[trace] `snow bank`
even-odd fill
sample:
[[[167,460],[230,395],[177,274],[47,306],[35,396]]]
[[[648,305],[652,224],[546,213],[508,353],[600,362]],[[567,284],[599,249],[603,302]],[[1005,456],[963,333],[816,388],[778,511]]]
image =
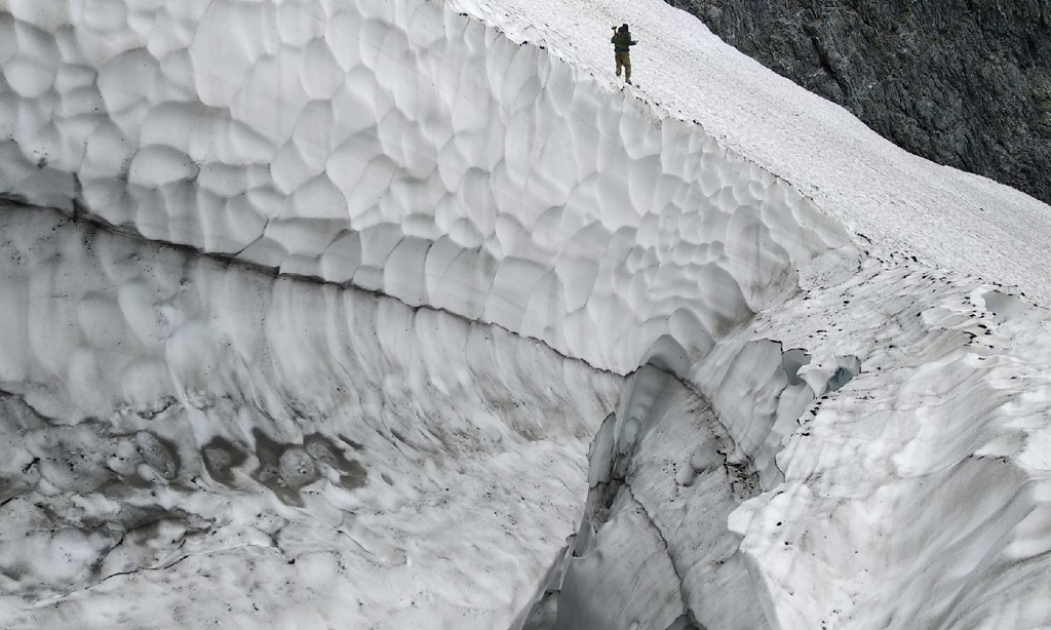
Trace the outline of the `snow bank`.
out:
[[[772,79],[656,0],[452,3],[405,0],[258,2],[214,0],[48,4],[0,1],[0,193],[75,215],[0,206],[0,428],[11,447],[0,465],[0,520],[21,544],[0,546],[0,625],[7,627],[327,627],[524,627],[867,629],[1043,627],[1051,623],[1045,596],[1049,561],[1051,317],[1014,292],[959,272],[984,266],[1043,295],[1042,207],[993,185],[920,165],[818,101]],[[622,9],[643,35],[677,54],[644,94],[598,78],[599,44],[572,45],[572,28],[604,32]],[[733,75],[703,100],[682,72],[697,69],[697,59],[730,64],[697,76]],[[1025,261],[1003,261],[1013,232],[1023,231]],[[917,251],[955,271],[919,264]],[[984,203],[1002,212],[977,222]],[[580,534],[558,554],[576,524]]]
[[[1044,342],[1035,342],[1051,324],[1047,311],[1027,305],[1024,314],[1004,306],[993,288],[947,270],[933,270],[901,258],[871,261],[852,282],[811,295],[761,317],[756,326],[759,337],[776,331],[785,344],[813,348],[815,364],[835,365],[848,349],[860,361],[861,371],[842,389],[822,395],[783,440],[777,463],[786,479],[730,515],[729,527],[744,536],[740,549],[771,597],[767,614],[785,628],[1032,628],[1051,624],[1051,610],[1046,599],[1051,501],[1051,402],[1048,377],[1051,358]]]
[[[655,106],[594,79],[540,47],[513,43],[497,30],[428,0],[256,3],[217,0],[209,2],[110,3],[108,11],[82,16],[13,4],[0,17],[3,40],[15,43],[4,57],[0,100],[11,114],[0,136],[0,190],[38,204],[80,210],[154,240],[183,244],[275,269],[384,293],[411,305],[428,305],[542,340],[561,352],[624,374],[634,369],[657,342],[657,360],[682,365],[705,352],[730,327],[795,290],[799,275],[835,277],[851,270],[857,255],[844,230],[785,182],[721,144],[697,125],[667,117]],[[19,86],[24,64],[47,69],[51,82],[34,70],[35,85]]]

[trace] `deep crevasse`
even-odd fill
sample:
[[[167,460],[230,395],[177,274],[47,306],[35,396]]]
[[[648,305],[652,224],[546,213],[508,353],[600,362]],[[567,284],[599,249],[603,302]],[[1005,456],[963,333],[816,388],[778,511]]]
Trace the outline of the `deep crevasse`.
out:
[[[620,380],[500,329],[353,289],[289,279],[66,220],[51,211],[4,207],[0,213],[0,289],[5,297],[0,322],[0,434],[4,442],[0,491],[0,626],[7,628],[205,627],[220,623],[240,627],[500,627],[523,605],[575,523],[586,486],[585,453],[590,437],[614,404]]]
[[[609,627],[666,627],[665,622],[755,628],[757,613],[773,627],[1026,627],[1048,622],[1037,596],[1046,571],[1048,468],[1042,312],[975,280],[896,258],[863,257],[845,230],[797,190],[704,132],[532,45],[518,45],[483,23],[430,2],[212,2],[1,5],[0,191],[137,232],[282,272],[282,278],[18,210],[4,208],[4,326],[0,333],[6,430],[25,446],[10,459],[6,519],[33,540],[5,560],[4,625],[112,624],[122,613],[131,625],[155,612],[121,605],[127,595],[154,597],[166,625],[193,627],[212,620],[252,625],[490,628],[511,624],[582,510],[598,537],[574,543],[582,559],[569,561],[564,625],[595,604]],[[647,360],[678,375],[671,386],[637,373],[613,402],[622,381],[512,335],[417,305],[500,326],[622,375]],[[636,552],[656,555],[641,599],[620,601]],[[47,548],[75,554],[52,573],[30,559]],[[584,448],[594,432],[588,506],[582,506]],[[306,275],[380,292],[398,301],[294,278]],[[849,367],[850,387],[813,403]],[[711,542],[717,554],[681,555]],[[965,503],[980,482],[982,501]],[[651,540],[637,549],[616,541]]]

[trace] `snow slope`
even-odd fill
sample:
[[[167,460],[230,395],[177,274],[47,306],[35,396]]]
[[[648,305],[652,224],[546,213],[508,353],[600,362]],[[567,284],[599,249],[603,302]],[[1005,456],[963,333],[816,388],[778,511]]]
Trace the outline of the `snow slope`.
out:
[[[1012,190],[905,155],[837,108],[768,73],[662,2],[489,0],[95,1],[0,1],[0,193],[19,202],[0,205],[0,424],[8,443],[0,476],[0,626],[53,627],[495,628],[1030,628],[1050,626],[1051,448],[1046,311],[995,283],[1014,285],[1045,304],[1047,207]],[[609,75],[608,27],[625,20],[642,42],[633,59],[642,89],[619,89]]]
[[[800,88],[725,44],[691,15],[654,0],[567,0],[559,3],[540,0],[454,0],[455,5],[499,27],[513,39],[539,42],[600,79],[612,82],[613,58],[608,34],[611,25],[627,22],[639,44],[632,49],[633,76],[642,88],[630,90],[676,117],[697,122],[722,143],[784,179],[853,232],[867,235],[886,251],[908,252],[932,265],[978,275],[990,281],[1014,285],[1046,306],[1051,302],[1051,291],[1044,277],[1051,261],[1044,239],[1051,213],[1048,206],[1015,190],[912,155],[883,140],[845,110]]]

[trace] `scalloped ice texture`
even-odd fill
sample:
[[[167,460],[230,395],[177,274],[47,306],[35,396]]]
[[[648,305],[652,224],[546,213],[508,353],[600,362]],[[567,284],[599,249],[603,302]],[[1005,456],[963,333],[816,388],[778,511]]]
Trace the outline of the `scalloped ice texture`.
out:
[[[284,278],[69,221],[51,210],[3,208],[0,217],[0,442],[0,628],[281,628],[378,627],[459,629],[507,627],[515,610],[525,606],[544,570],[580,518],[586,485],[586,447],[602,419],[612,411],[622,380],[501,329],[356,290]]]
[[[1050,206],[1006,186],[911,155],[876,134],[843,108],[808,92],[718,39],[700,20],[662,0],[447,0],[456,7],[495,26],[513,40],[536,42],[588,74],[623,85],[614,75],[609,26],[629,22],[634,39],[641,42],[632,49],[634,87],[621,88],[683,119],[697,121],[724,145],[787,181],[852,232],[870,238],[865,248],[885,254],[907,252],[932,265],[974,274],[993,282],[1015,286],[1044,305],[1051,305],[1051,287],[1046,280],[1051,261],[1046,234],[1051,215]]]
[[[635,378],[593,453],[593,493],[609,468],[646,485],[640,497],[623,496],[587,548],[604,554],[568,563],[576,613],[616,592],[668,598],[675,618],[639,596],[605,619],[626,630],[763,617],[784,630],[1043,627],[1051,625],[1046,596],[1049,532],[1048,318],[1023,300],[959,275],[918,270],[901,257],[857,271],[858,252],[836,220],[873,234],[875,251],[920,251],[956,269],[988,268],[1046,294],[1044,256],[1031,248],[1043,211],[1012,192],[910,159],[858,129],[856,121],[732,55],[679,13],[651,35],[675,81],[653,81],[662,102],[693,105],[720,139],[586,73],[609,54],[606,38],[580,37],[589,23],[605,34],[612,0],[591,0],[567,47],[565,23],[585,2],[493,1],[483,8],[489,27],[427,2],[165,2],[0,0],[0,191],[116,223],[149,238],[177,242],[285,272],[344,282],[530,335],[571,356],[624,373],[646,360],[683,376],[695,392],[662,390]],[[111,627],[123,622],[322,628],[331,624],[490,628],[506,626],[579,514],[584,443],[610,411],[620,383],[504,331],[385,299],[230,267],[227,263],[106,235],[85,239],[54,219],[18,219],[5,207],[1,357],[4,431],[29,446],[5,464],[5,527],[27,545],[2,545],[0,626]],[[551,34],[560,51],[516,45],[492,26],[525,19]],[[661,2],[616,5],[644,30],[671,14]],[[715,60],[705,72],[735,77],[713,85],[674,73],[698,70],[698,59]],[[838,372],[861,364],[854,380],[816,403]],[[772,166],[822,203],[821,208],[751,160]],[[621,556],[607,552],[634,537],[641,543]],[[754,488],[733,494],[734,469]],[[33,606],[20,601],[59,593],[71,594]],[[643,574],[632,567],[639,557],[656,560]],[[725,573],[703,569],[725,559]]]
[[[800,278],[839,279],[853,271],[858,256],[845,231],[785,182],[724,147],[699,126],[666,117],[651,105],[600,82],[535,46],[514,44],[493,28],[425,0],[238,2],[233,0],[128,2],[112,1],[70,6],[68,16],[27,2],[9,3],[0,17],[1,54],[0,191],[70,211],[74,200],[97,217],[153,239],[182,244],[296,274],[383,292],[413,306],[425,304],[542,340],[563,353],[624,374],[648,359],[682,371],[732,326],[796,290]]]

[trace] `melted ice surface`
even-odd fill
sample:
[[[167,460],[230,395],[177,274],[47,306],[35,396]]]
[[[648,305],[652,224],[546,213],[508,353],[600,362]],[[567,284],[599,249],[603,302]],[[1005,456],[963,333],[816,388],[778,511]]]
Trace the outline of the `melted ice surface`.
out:
[[[0,214],[3,306],[0,330],[0,433],[3,439],[0,569],[0,626],[29,628],[202,627],[220,623],[244,627],[420,627],[437,619],[437,627],[499,627],[521,607],[579,517],[589,438],[613,405],[620,380],[497,328],[352,289],[295,281],[77,224],[46,211],[5,208]]]
[[[1046,596],[1051,543],[1050,317],[1020,292],[1048,304],[1047,207],[1010,189],[903,154],[839,109],[778,78],[719,42],[700,23],[656,0],[261,1],[207,0],[59,2],[0,0],[0,194],[57,212],[4,201],[0,213],[0,503],[0,626],[16,628],[265,627],[486,628],[1033,628],[1051,625]],[[619,88],[610,75],[609,25],[628,21],[641,44],[632,52],[638,88]]]
[[[170,6],[114,4],[91,19],[20,7],[0,20],[5,41],[16,42],[4,67],[42,66],[33,85],[21,85],[14,71],[0,99],[12,112],[0,150],[3,188],[36,203],[70,209],[75,201],[104,221],[152,238],[238,258],[288,274],[304,275],[384,293],[411,305],[426,304],[542,340],[559,351],[622,374],[635,368],[660,338],[662,361],[680,363],[706,351],[728,327],[795,290],[799,276],[841,276],[857,256],[844,230],[785,182],[717,141],[700,127],[673,119],[539,48],[516,44],[492,27],[431,2],[281,3],[218,0]]]

